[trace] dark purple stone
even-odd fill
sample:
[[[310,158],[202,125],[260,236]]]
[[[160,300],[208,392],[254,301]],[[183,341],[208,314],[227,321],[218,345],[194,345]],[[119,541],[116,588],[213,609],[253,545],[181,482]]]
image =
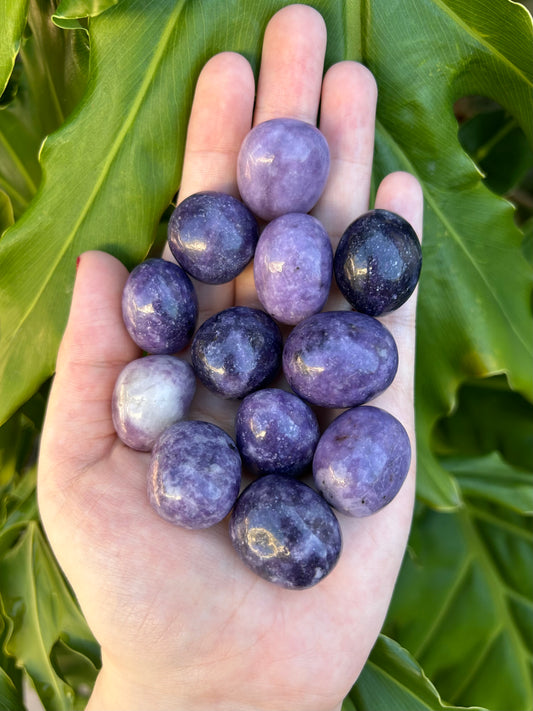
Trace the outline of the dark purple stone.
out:
[[[196,380],[192,368],[188,363],[173,356],[160,354],[148,356],[134,360],[125,366],[117,379],[112,398],[112,414],[114,426],[118,436],[125,444],[136,450],[149,451],[157,439],[168,426],[184,418],[187,413],[196,389]]]
[[[236,198],[222,192],[206,191],[191,195],[176,207],[170,218],[168,228],[168,241],[171,252],[180,265],[191,275],[200,281],[212,284],[218,284],[230,281],[242,271],[252,258],[259,235],[257,221],[248,208]]]
[[[299,480],[290,477],[272,474],[256,480],[241,493],[234,508],[230,521],[230,535],[233,546],[244,563],[258,575],[268,581],[289,589],[304,589],[317,584],[335,567],[341,551],[341,531],[335,515],[323,498],[308,486]]]
[[[148,480],[148,494],[150,502],[157,513],[171,523],[190,529],[206,528],[222,520],[231,510],[239,493],[241,474],[241,460],[235,444],[223,430],[212,424],[200,421],[182,421],[170,426],[160,437],[153,448]]]
[[[306,213],[315,205],[323,191],[329,172],[330,158],[328,145],[324,137],[317,128],[303,121],[289,118],[276,118],[257,125],[246,136],[239,152],[237,168],[237,181],[241,197],[254,213],[265,220],[270,220],[283,214],[293,212]]]
[[[282,345],[282,337],[278,326],[270,316],[261,310],[242,306],[236,306],[222,311],[205,321],[194,336],[191,349],[192,364],[197,376],[208,389],[226,398],[240,398],[270,382],[280,369]]]
[[[422,261],[422,254],[419,240],[412,226],[399,215],[382,209],[374,209],[356,219],[345,231],[336,250],[334,261],[335,277],[340,290],[349,303],[358,311],[373,316],[377,316],[399,308],[410,296],[418,283]]]
[[[122,312],[125,325],[131,337],[140,348],[152,354],[172,354],[180,351],[188,344],[193,335],[198,313],[198,302],[192,282],[184,270],[178,265],[163,259],[154,259],[144,261],[132,270],[125,285],[122,298]]]
[[[341,512],[354,517],[363,517],[374,513],[389,503],[399,491],[408,473],[411,457],[410,440],[402,424],[388,412],[372,406],[363,406],[346,411],[336,418],[325,431],[318,444],[313,461],[313,474],[317,488],[328,502]]]
[[[277,218],[267,225],[261,235],[256,249],[254,261],[254,278],[258,297],[267,312],[280,322],[293,325],[322,309],[328,297],[332,275],[332,249],[328,234],[318,220],[310,215],[298,213],[290,213]]]
[[[330,311],[314,315],[299,323],[288,336],[283,353],[283,369],[289,384],[296,394],[315,405],[334,408],[343,408],[363,404],[385,390],[394,379],[398,365],[397,347],[391,333],[378,321],[370,316],[348,311]]]
[[[294,476],[300,475],[310,466],[319,435],[319,429],[317,419],[310,407],[294,394],[275,388],[266,388],[248,395],[241,404],[237,413],[235,424],[235,432],[236,442],[244,462],[252,474],[284,474]]]

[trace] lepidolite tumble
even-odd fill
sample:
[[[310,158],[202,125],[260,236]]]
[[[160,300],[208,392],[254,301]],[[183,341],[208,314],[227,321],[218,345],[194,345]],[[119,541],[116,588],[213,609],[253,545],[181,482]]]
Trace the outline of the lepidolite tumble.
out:
[[[146,260],[135,267],[130,274],[124,288],[122,298],[122,312],[125,325],[131,337],[139,347],[151,354],[170,354],[179,352],[189,343],[194,332],[198,314],[198,301],[192,282],[184,270],[178,265],[163,259],[152,258]]]
[[[282,323],[294,325],[305,318],[320,311],[326,302],[331,285],[333,256],[329,236],[320,222],[309,214],[291,213],[279,217],[269,223],[263,231],[257,245],[254,261],[254,277],[258,298],[268,313]]]
[[[346,408],[365,403],[384,391],[393,382],[398,366],[398,351],[392,334],[376,319],[366,315],[348,311],[328,311],[313,315],[298,324],[288,336],[283,353],[283,369],[290,386],[297,395],[315,405],[333,408]]]
[[[277,373],[281,364],[282,336],[278,326],[270,316],[261,310],[249,307],[235,306],[222,311],[206,320],[195,334],[191,348],[192,365],[197,376],[208,389],[226,398],[240,398],[270,382]]]
[[[271,220],[281,215],[292,212],[306,213],[315,205],[323,191],[329,174],[330,160],[329,147],[323,134],[314,126],[303,121],[290,118],[275,118],[257,125],[247,134],[240,148],[237,165],[237,179],[239,191],[243,200],[256,215],[265,220]]]
[[[409,469],[411,458],[410,440],[402,424],[388,412],[373,406],[362,406],[345,411],[332,422],[322,436],[316,449],[313,464],[313,474],[317,488],[328,502],[338,510],[350,516],[361,517],[371,515],[391,502],[401,488]]]
[[[233,440],[219,427],[203,421],[182,421],[170,426],[157,441],[152,451],[148,480],[148,496],[154,509],[164,519],[174,524],[191,529],[207,528],[221,521],[231,511],[239,492],[241,477],[241,459]]]
[[[196,389],[196,380],[192,368],[188,363],[170,355],[148,355],[130,362],[123,369],[117,379],[112,398],[112,416],[115,429],[120,439],[131,448],[142,451],[149,451],[157,439],[168,426],[184,418],[188,411]]]
[[[309,469],[320,434],[318,422],[315,414],[310,407],[294,394],[277,388],[266,388],[247,395],[239,407],[235,421],[235,434],[236,442],[244,462],[252,474],[283,474],[297,476]]]
[[[303,482],[292,477],[270,474],[254,481],[239,496],[230,519],[230,535],[233,546],[244,563],[258,575],[270,582],[289,589],[304,589],[315,585],[331,572],[338,560],[341,550],[341,534],[338,522],[332,510],[321,496]]]
[[[168,241],[171,252],[180,265],[192,276],[202,282],[213,284],[225,283],[236,277],[252,259],[259,235],[259,229],[256,219],[244,204],[232,196],[221,192],[206,191],[193,194],[178,205],[170,217],[168,228]]]
[[[373,316],[377,316],[397,309],[409,298],[418,283],[422,261],[422,255],[420,243],[412,226],[402,217],[386,210],[374,209],[362,215],[349,225],[342,236],[335,253],[334,264],[335,277],[340,290],[347,300],[357,311]]]

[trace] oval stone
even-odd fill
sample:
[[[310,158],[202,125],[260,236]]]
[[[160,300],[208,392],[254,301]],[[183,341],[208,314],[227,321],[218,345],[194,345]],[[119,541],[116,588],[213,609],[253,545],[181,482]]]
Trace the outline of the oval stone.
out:
[[[398,366],[398,354],[395,341],[389,330],[373,317],[349,311],[330,311],[316,314],[299,323],[288,336],[283,353],[283,370],[289,384],[296,394],[315,405],[333,408],[346,408],[365,403],[384,391],[393,382]]]

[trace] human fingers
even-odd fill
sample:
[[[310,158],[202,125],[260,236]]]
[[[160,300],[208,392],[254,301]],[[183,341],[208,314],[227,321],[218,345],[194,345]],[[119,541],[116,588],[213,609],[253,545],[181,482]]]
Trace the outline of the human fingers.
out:
[[[327,34],[323,18],[315,9],[305,5],[290,5],[277,12],[269,22],[265,31],[258,82],[257,96],[253,121],[254,125],[275,118],[296,118],[315,125],[319,107]],[[253,268],[251,263],[236,280],[235,299],[237,304],[259,306],[253,278]]]
[[[208,190],[219,191],[237,196],[236,167],[238,151],[244,137],[251,127],[255,87],[253,73],[249,64],[243,56],[233,52],[223,52],[212,57],[204,66],[197,81],[188,127],[183,165],[182,180],[179,192],[179,203],[195,192]],[[201,322],[213,312],[232,306],[234,297],[233,282],[220,285],[204,284],[194,281],[199,301]],[[167,244],[163,257],[173,259]]]

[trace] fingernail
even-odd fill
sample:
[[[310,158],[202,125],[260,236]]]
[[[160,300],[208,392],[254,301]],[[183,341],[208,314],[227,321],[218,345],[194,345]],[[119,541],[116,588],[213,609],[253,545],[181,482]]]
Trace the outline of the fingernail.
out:
[[[76,260],[76,271],[78,271],[79,266],[81,258],[81,256],[78,256]]]

